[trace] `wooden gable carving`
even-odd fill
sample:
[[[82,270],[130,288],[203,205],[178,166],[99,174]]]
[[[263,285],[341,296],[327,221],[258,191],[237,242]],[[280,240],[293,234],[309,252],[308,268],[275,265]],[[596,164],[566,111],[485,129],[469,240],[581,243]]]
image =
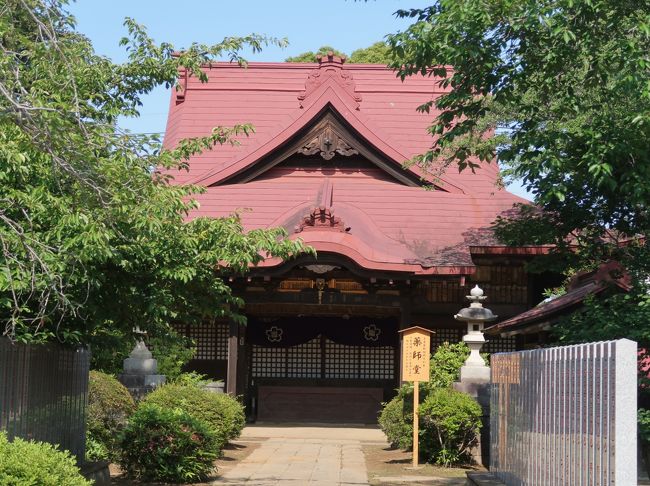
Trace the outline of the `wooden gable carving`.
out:
[[[337,154],[345,156],[358,155],[359,151],[352,147],[350,143],[335,129],[329,119],[317,125],[313,132],[313,138],[310,139],[295,152],[297,153],[307,155],[319,154],[324,160],[330,160]]]
[[[321,86],[329,82],[333,82],[342,87],[344,92],[351,98],[355,109],[359,109],[359,104],[362,100],[361,96],[356,92],[356,86],[350,73],[343,70],[343,64],[347,61],[345,57],[335,56],[331,50],[326,56],[321,55],[317,56],[319,67],[315,69],[309,74],[305,84],[305,90],[298,95],[300,106],[302,108],[309,104],[309,100],[312,94],[316,92]]]
[[[385,160],[362,138],[348,127],[335,110],[328,106],[311,125],[305,127],[294,139],[278,150],[262,159],[247,169],[227,179],[223,179],[218,183],[236,183],[249,182],[283,161],[297,154],[302,155],[314,155],[319,154],[323,159],[328,161],[338,156],[349,157],[357,155],[369,161],[382,169],[396,180],[408,186],[420,186],[421,182],[417,176]]]

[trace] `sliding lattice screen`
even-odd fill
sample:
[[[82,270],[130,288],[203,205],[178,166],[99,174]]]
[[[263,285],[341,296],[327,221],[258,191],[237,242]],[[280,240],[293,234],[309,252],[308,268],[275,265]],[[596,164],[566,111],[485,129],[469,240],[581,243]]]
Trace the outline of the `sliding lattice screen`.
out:
[[[183,330],[185,335],[194,340],[197,348],[197,352],[194,359],[199,360],[226,360],[228,356],[229,323],[218,320],[217,322],[199,324],[186,326]]]
[[[395,350],[392,346],[370,347],[345,345],[336,343],[324,337],[320,336],[303,344],[286,348],[273,348],[253,345],[252,350],[252,374],[254,378],[308,378],[392,380],[395,376]]]

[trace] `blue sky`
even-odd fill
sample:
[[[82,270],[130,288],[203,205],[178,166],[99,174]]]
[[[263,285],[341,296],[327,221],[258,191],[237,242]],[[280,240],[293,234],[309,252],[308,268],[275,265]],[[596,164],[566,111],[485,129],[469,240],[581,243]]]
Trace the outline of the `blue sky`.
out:
[[[125,59],[126,53],[118,42],[126,33],[123,22],[127,16],[146,26],[151,36],[158,42],[170,42],[179,49],[193,42],[216,43],[226,36],[254,33],[289,39],[288,48],[269,47],[259,54],[246,53],[247,59],[261,61],[282,61],[287,57],[318,48],[322,45],[330,45],[349,54],[355,49],[368,46],[381,39],[387,34],[405,28],[410,21],[397,19],[393,14],[396,10],[421,7],[431,4],[431,0],[381,0],[371,1],[333,0],[280,0],[272,1],[250,0],[242,2],[215,0],[129,0],[79,0],[68,8],[77,19],[78,30],[90,38],[97,52],[118,62]],[[123,120],[120,125],[132,131],[145,133],[164,132],[169,98],[169,91],[160,87],[145,98],[140,118]],[[516,184],[509,189],[522,196],[526,193]]]

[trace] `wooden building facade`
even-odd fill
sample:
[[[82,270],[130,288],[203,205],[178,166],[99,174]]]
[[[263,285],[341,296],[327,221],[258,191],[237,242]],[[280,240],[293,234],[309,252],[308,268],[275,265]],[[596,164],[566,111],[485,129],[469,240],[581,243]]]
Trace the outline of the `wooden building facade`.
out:
[[[230,279],[234,292],[245,300],[246,326],[220,321],[182,329],[197,342],[198,352],[192,368],[216,378],[225,378],[228,392],[243,395],[250,418],[262,421],[375,422],[380,402],[390,399],[400,382],[398,330],[416,324],[433,330],[432,347],[461,340],[466,328],[452,317],[466,303],[465,296],[475,283],[484,288],[490,309],[505,319],[525,311],[540,300],[544,283],[530,278],[523,265],[539,248],[508,248],[496,243],[490,227],[495,218],[521,200],[497,186],[497,163],[485,164],[474,173],[452,170],[432,176],[414,166],[404,170],[403,162],[428,149],[431,139],[426,129],[432,117],[416,111],[417,106],[443,91],[432,77],[411,78],[402,83],[385,67],[373,65],[348,65],[332,54],[313,64],[251,63],[246,70],[226,63],[206,67],[210,81],[204,84],[182,73],[183,89],[172,94],[165,144],[172,147],[180,139],[209,133],[213,126],[252,122],[257,132],[234,147],[221,147],[191,159],[189,173],[174,174],[178,183],[199,183],[208,189],[197,198],[200,206],[190,217],[220,217],[239,210],[245,229],[280,226],[315,249],[318,256],[303,255],[286,262],[269,258],[244,277]],[[515,350],[516,338],[493,338],[487,345],[487,352]]]

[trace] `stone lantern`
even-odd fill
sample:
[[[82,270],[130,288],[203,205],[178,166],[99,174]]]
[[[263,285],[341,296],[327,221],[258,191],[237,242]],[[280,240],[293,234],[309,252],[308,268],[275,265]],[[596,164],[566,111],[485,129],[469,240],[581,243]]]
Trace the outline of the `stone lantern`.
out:
[[[157,374],[157,360],[153,358],[152,354],[147,347],[143,338],[146,333],[140,330],[138,325],[134,331],[137,336],[137,342],[129,357],[123,361],[123,368],[124,372],[118,376],[119,381],[125,386],[134,397],[141,398],[147,393],[151,391],[165,382],[165,376]]]
[[[460,382],[486,383],[490,381],[490,370],[480,355],[481,348],[485,342],[483,332],[484,324],[497,318],[490,309],[483,307],[482,301],[486,300],[483,290],[476,284],[467,297],[471,302],[469,307],[461,309],[454,317],[457,321],[462,321],[467,323],[467,334],[463,337],[463,341],[467,344],[470,349],[470,354],[465,363],[461,369],[460,378]]]

